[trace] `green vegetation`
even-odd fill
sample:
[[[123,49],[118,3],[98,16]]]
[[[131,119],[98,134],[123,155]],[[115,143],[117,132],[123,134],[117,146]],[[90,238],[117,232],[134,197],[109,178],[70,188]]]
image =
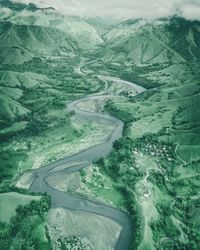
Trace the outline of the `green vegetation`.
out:
[[[199,121],[197,107],[199,104],[199,85],[197,79],[199,71],[195,71],[196,65],[191,63],[189,69],[185,69],[184,65],[172,65],[163,67],[163,68],[146,71],[145,76],[156,83],[158,81],[158,87],[154,90],[149,90],[136,97],[125,96],[108,102],[105,107],[106,111],[117,117],[125,122],[124,140],[124,144],[119,143],[119,147],[114,146],[115,150],[103,163],[106,173],[118,182],[125,183],[126,196],[129,197],[128,210],[132,214],[135,221],[139,221],[137,228],[138,230],[135,236],[134,247],[138,246],[139,250],[150,249],[198,249],[200,236],[199,233],[199,224],[194,222],[194,217],[198,215],[199,189],[199,125]],[[182,73],[186,72],[187,76],[184,82],[181,81],[182,74],[178,75],[176,69],[180,67]],[[127,164],[132,172],[127,172]],[[168,84],[163,80],[167,78]],[[176,85],[172,85],[175,79]],[[126,147],[130,143],[130,149]],[[167,70],[171,73],[166,75]],[[163,82],[162,86],[159,85]]]
[[[41,199],[41,196],[35,196],[25,195],[14,192],[11,192],[7,193],[1,193],[0,196],[0,221],[3,222],[9,223],[11,217],[15,216],[16,210],[20,204],[21,207],[22,206],[24,206],[28,204],[33,200],[35,200],[37,201]]]
[[[49,211],[50,201],[48,196],[42,198],[38,201],[32,201],[24,206],[20,205],[16,210],[16,215],[11,218],[9,223],[7,224],[4,222],[0,222],[1,226],[0,235],[0,248],[3,249],[51,249],[49,242],[46,235],[44,224],[47,211]]]
[[[0,126],[2,129],[0,135],[1,141],[0,145],[1,157],[1,181],[5,180],[14,176],[20,171],[24,171],[32,166],[38,167],[47,162],[51,161],[57,154],[57,158],[63,157],[63,150],[65,146],[64,144],[75,141],[77,138],[81,138],[89,136],[89,126],[87,131],[83,128],[75,129],[71,119],[73,114],[66,110],[66,100],[68,101],[82,97],[87,93],[93,93],[100,90],[104,85],[95,79],[85,78],[79,76],[73,72],[73,68],[77,63],[77,59],[72,63],[70,58],[65,58],[59,57],[56,59],[44,58],[43,61],[34,59],[27,63],[17,66],[7,65],[1,67],[0,75],[1,83],[0,90],[4,91],[2,102],[2,107],[0,117]],[[56,152],[52,155],[49,149]],[[54,150],[50,143],[54,143]],[[44,156],[39,156],[41,151]],[[67,66],[67,60],[71,62]],[[74,87],[74,81],[76,81],[76,87]],[[10,86],[9,89],[5,86]],[[7,166],[10,166],[9,171]],[[55,138],[57,142],[55,145]],[[35,156],[37,150],[37,156]]]
[[[94,198],[102,200],[104,202],[108,203],[121,209],[126,209],[126,203],[124,195],[123,190],[119,184],[117,183],[111,178],[103,171],[102,167],[97,165],[94,165],[94,166],[86,168],[81,171],[81,181],[83,182],[85,189],[83,189],[81,193],[89,196],[90,197],[94,197]]]
[[[37,168],[51,161],[74,153],[100,141],[100,136],[106,125],[93,122],[77,121],[73,113],[67,110],[66,106],[69,102],[99,91],[104,87],[104,83],[93,77],[84,77],[77,74],[75,69],[79,63],[79,52],[87,46],[89,37],[94,34],[97,38],[89,44],[102,42],[95,30],[84,21],[77,18],[62,18],[58,13],[56,18],[61,20],[67,28],[62,29],[52,28],[55,16],[47,16],[49,23],[45,28],[42,20],[46,12],[41,12],[42,16],[35,19],[33,11],[37,11],[36,6],[13,3],[6,1],[1,1],[0,5],[11,10],[10,20],[0,20],[0,36],[1,40],[0,57],[1,61],[0,70],[0,166],[1,193],[0,198],[0,218],[1,222],[0,243],[0,249],[51,249],[46,227],[46,215],[50,206],[50,201],[48,197],[34,196],[27,191],[22,192],[17,189],[10,193],[11,187],[19,176],[29,169]],[[87,40],[85,44],[77,40],[76,34],[70,31],[74,27],[69,27],[71,22],[76,25],[82,24],[84,28],[83,34],[87,29]],[[29,17],[22,19],[17,15],[25,9]],[[78,148],[76,143],[82,140]],[[33,25],[34,19],[38,25]],[[32,20],[30,24],[27,23]]]
[[[103,249],[114,246],[119,235],[121,228],[112,221],[90,214],[61,210],[49,210],[50,202],[49,197],[40,195],[34,196],[27,191],[10,188],[27,169],[38,168],[47,163],[78,152],[98,143],[102,143],[113,132],[113,126],[92,120],[77,119],[73,112],[69,112],[66,107],[68,103],[91,94],[110,95],[109,100],[104,107],[104,111],[116,117],[124,122],[123,138],[114,143],[112,152],[106,159],[102,159],[81,171],[65,176],[61,171],[47,178],[48,184],[61,191],[79,194],[108,203],[129,213],[134,223],[133,248],[138,250],[173,249],[199,249],[200,243],[199,203],[200,199],[200,118],[200,69],[200,23],[176,17],[166,20],[147,22],[143,20],[128,20],[112,26],[103,25],[96,20],[89,21],[75,17],[66,17],[53,10],[40,9],[32,3],[28,5],[1,0],[0,5],[0,118],[0,227],[0,249],[51,249],[49,238],[53,241],[52,245],[62,249],[82,248],[87,249],[94,245],[99,249]],[[79,108],[100,112],[107,97],[97,101],[84,101],[78,104]],[[138,90],[132,91],[121,82],[112,80],[112,76],[133,82],[147,88],[145,92],[135,96]],[[18,186],[27,188],[32,177],[28,172],[17,181]],[[48,211],[48,237],[46,227],[46,216]]]

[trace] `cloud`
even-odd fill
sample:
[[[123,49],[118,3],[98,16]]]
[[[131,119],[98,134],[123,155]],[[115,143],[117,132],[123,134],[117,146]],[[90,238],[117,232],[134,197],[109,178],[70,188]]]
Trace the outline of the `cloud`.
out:
[[[181,15],[187,19],[194,20],[200,20],[200,3],[196,4],[189,4],[183,5],[180,9]]]
[[[30,1],[41,7],[53,7],[59,11],[68,15],[87,16],[105,16],[119,18],[131,18],[129,17],[138,18],[155,18],[166,17],[171,16],[177,13],[188,19],[200,19],[200,0],[31,0],[11,0],[15,2],[29,3]]]

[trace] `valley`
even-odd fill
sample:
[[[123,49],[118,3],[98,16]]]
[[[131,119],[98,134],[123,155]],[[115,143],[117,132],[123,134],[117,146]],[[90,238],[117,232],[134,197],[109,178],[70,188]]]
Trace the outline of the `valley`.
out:
[[[102,20],[65,16],[52,9],[41,9],[36,6],[2,1],[0,5],[0,60],[0,180],[0,249],[84,249],[131,249],[146,250],[197,249],[200,244],[199,223],[199,211],[200,121],[199,117],[200,73],[200,42],[199,37],[200,23],[177,17],[152,21],[138,19],[106,24]]]

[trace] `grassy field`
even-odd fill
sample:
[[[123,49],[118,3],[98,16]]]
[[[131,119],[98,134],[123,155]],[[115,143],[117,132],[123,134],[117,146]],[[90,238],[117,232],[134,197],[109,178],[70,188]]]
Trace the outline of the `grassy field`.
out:
[[[32,249],[30,248],[47,250],[51,249],[49,241],[47,236],[47,232],[45,226],[46,214],[49,209],[50,205],[50,200],[48,196],[30,196],[12,192],[13,193],[7,193],[1,194],[1,205],[3,201],[3,205],[0,210],[2,211],[3,208],[3,214],[1,213],[1,217],[3,218],[0,222],[1,225],[0,230],[1,231],[0,238],[0,248],[3,249]],[[11,219],[9,220],[10,215]]]
[[[21,131],[22,130],[26,129],[27,125],[27,122],[25,121],[21,121],[23,122],[17,122],[13,124],[8,128],[2,129],[0,132],[0,134],[4,134],[3,135],[11,133],[16,133]]]
[[[100,169],[98,167],[92,166],[94,167],[89,167],[81,171],[81,179],[84,184],[92,195],[97,198],[103,201],[120,208],[126,208],[126,202],[122,192],[122,190],[120,190],[120,186],[116,183],[107,175]]]
[[[183,145],[179,147],[178,152],[178,153],[182,159],[188,162],[196,161],[200,159],[200,146],[198,145]]]
[[[197,65],[190,64],[189,68],[184,64],[166,66],[160,70],[152,70],[141,75],[153,82],[157,88],[148,90],[136,97],[126,96],[113,100],[107,104],[106,110],[113,115],[126,122],[126,129],[125,136],[132,139],[133,151],[133,162],[128,163],[133,174],[127,171],[127,166],[122,164],[123,158],[116,168],[119,172],[117,179],[118,183],[122,179],[129,192],[129,199],[132,205],[131,210],[137,203],[139,207],[135,208],[132,213],[138,214],[138,219],[136,219],[142,227],[137,243],[140,250],[149,249],[185,249],[194,248],[199,244],[198,223],[193,225],[191,224],[199,213],[198,207],[199,201],[199,161],[200,157],[199,144],[199,97],[200,89],[198,81],[198,74]],[[183,74],[180,75],[177,70],[181,70]],[[136,197],[131,201],[131,195]],[[127,151],[126,157],[129,155]],[[112,177],[112,170],[110,174]]]
[[[153,238],[151,227],[151,222],[156,220],[159,218],[159,214],[157,210],[155,200],[154,187],[148,180],[148,169],[153,169],[153,170],[157,169],[157,165],[152,161],[151,157],[145,156],[141,157],[137,157],[136,160],[136,166],[140,168],[143,168],[144,171],[147,171],[145,177],[138,183],[135,185],[136,191],[137,199],[142,209],[142,213],[144,220],[144,231],[143,238],[140,245],[139,245],[138,249],[142,250],[149,249],[156,249],[154,245],[155,244]]]
[[[23,171],[27,169],[36,168],[40,167],[48,162],[74,154],[89,147],[100,143],[106,140],[109,135],[113,129],[113,126],[107,126],[107,124],[100,122],[98,123],[94,121],[86,121],[83,119],[79,119],[75,117],[72,117],[70,127],[67,122],[57,128],[55,128],[45,132],[43,135],[35,137],[29,138],[29,140],[25,141],[23,139],[13,143],[8,146],[12,149],[20,150],[28,155],[25,160],[21,165],[20,171],[24,172]]]
[[[25,206],[23,205],[29,204],[32,200],[36,200],[36,201],[41,199],[41,196],[33,196],[20,194],[15,192],[10,192],[12,193],[4,193],[0,194],[0,221],[4,222],[9,223],[11,217],[15,216],[16,212],[16,208],[20,205]]]

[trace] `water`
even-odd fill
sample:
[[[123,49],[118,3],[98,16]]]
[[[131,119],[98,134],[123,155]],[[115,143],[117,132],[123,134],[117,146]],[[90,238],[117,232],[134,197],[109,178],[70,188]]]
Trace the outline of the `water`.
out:
[[[64,158],[48,164],[44,166],[39,169],[33,170],[34,180],[30,188],[31,191],[38,192],[44,192],[48,193],[51,197],[52,202],[51,206],[54,208],[62,207],[67,209],[83,211],[98,214],[109,218],[119,223],[123,228],[115,248],[117,250],[126,250],[130,249],[132,238],[133,227],[131,219],[127,214],[117,209],[110,206],[97,201],[90,200],[84,197],[76,195],[72,195],[68,193],[59,191],[53,188],[46,183],[46,178],[55,174],[61,171],[65,174],[69,174],[73,172],[79,171],[89,165],[94,161],[107,156],[111,151],[113,146],[113,142],[121,137],[122,137],[123,123],[119,120],[115,118],[108,115],[85,111],[78,108],[77,104],[82,101],[92,99],[92,100],[100,98],[100,96],[92,96],[73,102],[68,105],[68,109],[75,112],[76,115],[88,119],[103,120],[110,124],[114,125],[114,129],[111,135],[107,139],[104,143],[91,147],[85,150],[74,155],[70,156]],[[72,165],[74,166],[62,170],[54,171],[49,171],[64,164],[71,163],[74,162],[86,162],[82,164]],[[138,86],[137,93],[144,91],[140,86]],[[132,85],[136,90],[137,85]],[[131,83],[125,82],[123,84],[129,84]],[[120,80],[117,78],[116,82]]]

